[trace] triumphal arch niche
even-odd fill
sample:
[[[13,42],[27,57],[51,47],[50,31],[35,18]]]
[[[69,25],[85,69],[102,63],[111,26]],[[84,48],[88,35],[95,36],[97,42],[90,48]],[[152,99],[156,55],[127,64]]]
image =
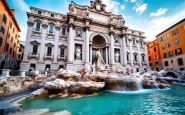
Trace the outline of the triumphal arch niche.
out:
[[[70,69],[75,70],[82,67],[87,63],[93,64],[97,51],[99,51],[105,63],[109,65],[113,72],[117,65],[121,65],[126,68],[132,67],[141,69],[146,68],[147,65],[142,64],[142,62],[146,62],[147,58],[145,44],[145,38],[143,35],[144,33],[140,31],[129,29],[125,24],[125,19],[120,15],[111,14],[113,13],[105,11],[106,5],[100,0],[91,1],[90,6],[84,5],[86,6],[79,5],[73,2],[69,5],[69,11],[67,15],[68,32],[67,49],[68,51],[66,65],[66,69]],[[143,59],[142,55],[146,55]]]

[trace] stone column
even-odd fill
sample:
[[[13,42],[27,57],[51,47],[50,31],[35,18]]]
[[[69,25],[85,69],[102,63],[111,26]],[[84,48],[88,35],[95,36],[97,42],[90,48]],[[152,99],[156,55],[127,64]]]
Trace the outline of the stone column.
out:
[[[60,31],[60,26],[58,25],[56,26],[55,27],[55,40],[54,53],[54,63],[57,63],[58,51],[59,47],[58,46],[59,37]]]
[[[126,39],[124,35],[122,41],[123,45],[122,43],[123,47],[122,45],[123,51],[123,66],[126,67],[127,63],[127,57],[126,48],[126,44],[125,39]]]
[[[108,64],[108,46],[106,46],[106,64]]]
[[[85,39],[85,63],[88,63],[89,61],[89,27],[85,27],[85,36],[86,34]]]
[[[45,53],[45,41],[47,33],[48,24],[47,23],[43,23],[42,26],[42,34],[41,43],[40,50],[39,54],[40,52],[40,57],[39,61],[42,62],[43,62],[43,58]]]
[[[70,23],[69,28],[68,40],[67,43],[68,51],[67,56],[68,54],[67,59],[68,62],[73,62],[74,60],[74,43],[73,30],[73,26],[75,25],[71,24]]]
[[[148,52],[146,44],[146,42],[144,42],[145,54],[145,59],[147,66],[148,67],[149,67],[148,56]]]
[[[28,46],[24,48],[24,55],[23,60],[26,61],[28,60],[28,55],[30,52],[31,47],[30,42],[33,29],[34,21],[32,20],[28,20],[27,24],[28,24],[27,34],[26,37],[26,41],[25,46]]]
[[[92,65],[92,45],[90,43],[90,49],[89,47],[90,51],[90,62]]]
[[[108,33],[110,34],[110,59],[109,63],[113,65],[115,61],[114,54],[114,43],[113,32]]]
[[[138,55],[139,66],[142,67],[142,63],[140,62],[142,62],[141,58],[140,49],[140,44],[138,39],[137,42]]]
[[[134,64],[133,66],[133,60],[134,62],[133,58],[132,45],[132,40],[133,39],[129,38],[129,42],[130,50],[130,57],[131,65],[133,68]]]

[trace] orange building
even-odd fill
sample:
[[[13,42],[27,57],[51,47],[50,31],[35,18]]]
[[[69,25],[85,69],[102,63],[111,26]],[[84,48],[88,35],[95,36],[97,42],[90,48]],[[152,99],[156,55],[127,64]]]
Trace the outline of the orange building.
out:
[[[160,54],[162,64],[163,68],[176,68],[178,70],[185,70],[185,17],[184,19],[180,21],[164,31],[157,35],[156,37],[158,41]]]
[[[158,71],[162,69],[161,62],[161,58],[159,44],[158,40],[157,39],[151,42],[147,42],[148,56],[149,64],[152,70],[154,70]]]
[[[15,12],[15,10],[11,9],[6,1],[7,0],[1,0],[0,3],[0,69],[6,68],[7,69],[15,69],[17,56],[17,50],[19,41],[18,38],[19,37],[18,33],[21,31],[19,26],[14,16]]]

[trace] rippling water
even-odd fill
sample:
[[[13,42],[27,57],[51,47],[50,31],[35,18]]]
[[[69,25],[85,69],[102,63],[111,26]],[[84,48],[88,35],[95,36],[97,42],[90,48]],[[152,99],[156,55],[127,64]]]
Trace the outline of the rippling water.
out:
[[[51,111],[57,111],[66,110],[70,112],[74,115],[131,115],[160,115],[158,114],[165,115],[185,115],[185,87],[178,86],[174,86],[170,89],[166,90],[144,90],[132,92],[110,91],[106,91],[98,95],[94,96],[89,96],[78,98],[71,98],[67,97],[63,98],[41,98],[26,100],[20,103],[24,104],[23,105],[23,109],[32,109],[51,108]]]

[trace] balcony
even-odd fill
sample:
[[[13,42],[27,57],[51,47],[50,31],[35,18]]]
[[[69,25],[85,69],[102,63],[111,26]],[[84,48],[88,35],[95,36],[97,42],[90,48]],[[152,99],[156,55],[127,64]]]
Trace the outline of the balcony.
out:
[[[50,54],[44,54],[43,60],[44,59],[45,60],[49,59],[53,61],[54,59],[54,55]]]
[[[41,34],[41,29],[35,28],[34,27],[33,34]]]
[[[38,53],[29,53],[28,55],[28,59],[35,58],[38,60],[39,60],[40,56],[40,54]]]
[[[136,60],[134,60],[134,65],[138,65],[140,63]]]
[[[65,60],[67,58],[63,55],[58,55],[57,58],[58,61],[63,60]]]
[[[131,61],[129,60],[127,60],[127,64],[131,64]]]

